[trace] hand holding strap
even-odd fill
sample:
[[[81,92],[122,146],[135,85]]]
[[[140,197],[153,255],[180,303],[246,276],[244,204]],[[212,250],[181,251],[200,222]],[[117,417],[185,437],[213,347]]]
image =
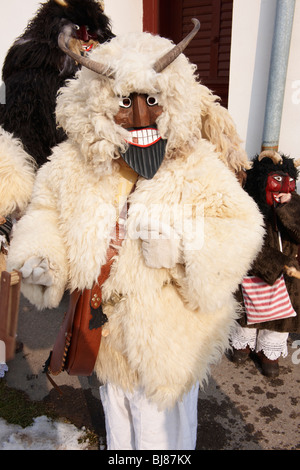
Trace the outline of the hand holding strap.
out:
[[[91,308],[95,310],[100,308],[102,300],[102,294],[101,289],[103,284],[109,276],[112,264],[113,264],[114,258],[118,253],[120,247],[125,237],[126,230],[125,227],[125,223],[128,207],[127,200],[124,205],[120,214],[119,219],[116,223],[115,229],[111,235],[110,243],[107,251],[106,264],[101,267],[100,274],[97,281],[94,285],[92,289],[91,302]],[[130,193],[132,193],[135,187],[134,184]]]
[[[115,257],[118,253],[118,249],[122,244],[125,234],[125,229],[123,221],[122,221],[121,225],[118,221],[115,228],[115,238],[111,239],[107,253],[106,264],[101,267],[101,271],[97,281],[94,285],[92,289],[91,306],[94,310],[100,307],[102,301],[102,297],[101,288],[103,284],[109,276],[111,267],[113,263]]]

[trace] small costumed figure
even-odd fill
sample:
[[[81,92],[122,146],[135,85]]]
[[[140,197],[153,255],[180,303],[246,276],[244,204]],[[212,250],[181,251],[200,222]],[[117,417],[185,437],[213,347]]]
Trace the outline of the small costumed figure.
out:
[[[300,311],[300,288],[298,254],[298,247],[300,243],[300,197],[296,192],[296,181],[298,176],[297,161],[273,151],[264,151],[254,159],[252,169],[247,171],[247,177],[245,189],[258,205],[264,217],[266,228],[266,233],[262,249],[253,263],[252,267],[240,288],[238,298],[244,307],[244,313],[232,337],[233,354],[232,358],[235,363],[244,363],[250,355],[251,351],[255,351],[264,375],[275,378],[279,373],[279,367],[278,360],[280,356],[286,357],[288,353],[287,342],[289,333],[300,333],[299,315]]]
[[[57,104],[57,119],[69,138],[54,149],[51,159],[38,173],[31,202],[26,213],[17,224],[9,254],[9,265],[23,272],[22,292],[39,309],[58,306],[66,288],[72,291],[92,288],[103,266],[120,207],[127,201],[129,205],[126,221],[126,234],[112,265],[109,276],[102,286],[102,310],[107,319],[94,369],[101,383],[100,392],[105,413],[108,449],[194,449],[196,445],[198,387],[206,378],[211,364],[216,362],[229,345],[229,337],[238,315],[234,293],[261,247],[264,233],[263,218],[253,200],[241,187],[234,173],[222,161],[216,149],[218,135],[221,141],[225,120],[231,129],[232,121],[216,104],[216,99],[208,89],[199,82],[195,74],[196,68],[182,53],[199,29],[199,22],[193,19],[194,29],[178,46],[166,39],[146,33],[133,33],[120,36],[94,50],[88,58],[76,57],[84,67],[60,92]],[[214,139],[211,143],[203,129],[203,113],[207,116]],[[68,48],[70,32],[60,37],[60,46],[74,57]]]

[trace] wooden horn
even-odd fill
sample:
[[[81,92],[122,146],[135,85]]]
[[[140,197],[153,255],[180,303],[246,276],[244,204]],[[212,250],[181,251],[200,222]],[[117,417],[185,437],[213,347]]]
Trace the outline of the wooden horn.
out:
[[[55,0],[55,2],[59,5],[64,7],[68,7],[69,6],[67,2],[68,1],[62,0]]]
[[[194,27],[192,31],[177,45],[171,50],[159,59],[156,62],[153,67],[156,72],[159,73],[163,70],[177,58],[184,50],[188,45],[200,29],[200,21],[194,18],[192,20]]]
[[[262,152],[261,152],[258,158],[258,161],[260,161],[264,158],[270,158],[273,162],[276,166],[276,164],[281,164],[282,162],[282,158],[279,153],[276,152],[272,150],[266,150]]]
[[[72,36],[72,33],[75,28],[76,27],[70,24],[64,27],[62,32],[59,35],[58,40],[58,44],[61,50],[80,64],[93,71],[99,74],[107,76],[112,76],[112,71],[102,64],[92,60],[88,57],[82,56],[70,50],[69,46],[69,42]]]

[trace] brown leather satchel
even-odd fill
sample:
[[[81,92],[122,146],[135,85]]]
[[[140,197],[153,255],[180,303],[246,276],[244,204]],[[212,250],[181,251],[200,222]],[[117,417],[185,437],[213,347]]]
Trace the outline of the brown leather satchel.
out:
[[[56,376],[65,370],[69,375],[86,376],[90,376],[93,371],[100,345],[102,333],[102,326],[107,320],[107,316],[103,313],[101,305],[102,298],[101,287],[109,275],[112,264],[125,235],[124,223],[122,223],[124,211],[127,207],[126,203],[119,218],[120,222],[116,222],[115,236],[112,237],[107,253],[107,260],[106,264],[102,266],[100,274],[92,289],[86,289],[82,291],[75,290],[71,293],[68,308],[61,326],[53,348],[48,359],[45,364],[44,371],[52,384],[57,387],[54,381],[51,379],[50,374]]]
[[[4,341],[6,349],[6,360],[9,361],[13,359],[15,355],[16,345],[16,340],[18,321],[19,305],[20,297],[21,275],[19,272],[15,271],[9,272],[3,270],[0,274],[0,340]]]

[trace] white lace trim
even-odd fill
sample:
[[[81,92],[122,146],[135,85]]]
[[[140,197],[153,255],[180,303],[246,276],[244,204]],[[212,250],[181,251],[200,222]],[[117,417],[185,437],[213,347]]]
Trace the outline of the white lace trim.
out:
[[[238,350],[243,349],[245,349],[248,345],[252,351],[253,349],[254,351],[256,344],[256,338],[257,334],[256,329],[244,328],[243,328],[239,325],[238,324],[236,328],[233,332],[231,336],[231,343],[234,348]]]
[[[231,338],[231,342],[233,347],[238,350],[242,349],[246,349],[248,345],[252,351],[253,350],[255,349],[255,343],[256,343],[255,339],[252,341],[246,340],[242,341],[237,339],[238,338]]]
[[[5,374],[5,372],[9,371],[8,370],[8,366],[5,364],[0,364],[0,378],[3,378]]]
[[[287,357],[288,353],[287,343],[286,340],[280,343],[275,344],[270,342],[261,340],[258,338],[256,349],[256,352],[261,351],[264,353],[267,358],[271,360],[275,360],[279,358],[280,356],[285,357]]]
[[[247,328],[243,328],[238,324],[231,336],[231,344],[236,349],[245,349],[248,345],[251,350],[258,352],[262,351],[269,360],[277,360],[280,356],[287,357],[288,353],[287,341],[288,337],[288,333],[283,333],[266,330],[259,330]]]

